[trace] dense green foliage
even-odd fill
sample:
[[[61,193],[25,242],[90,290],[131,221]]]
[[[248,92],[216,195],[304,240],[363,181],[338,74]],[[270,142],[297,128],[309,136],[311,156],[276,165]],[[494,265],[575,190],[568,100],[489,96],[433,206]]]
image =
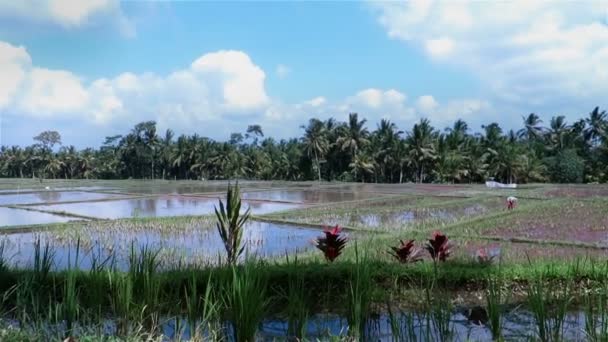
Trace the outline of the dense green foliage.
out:
[[[523,118],[523,129],[504,132],[496,122],[482,126],[483,132],[472,134],[466,122],[459,120],[443,131],[434,128],[427,119],[423,119],[406,132],[400,131],[394,123],[383,119],[371,133],[366,127],[366,121],[353,112],[345,124],[331,119],[324,121],[313,118],[303,127],[303,137],[277,141],[269,137],[264,138],[262,127],[252,124],[244,134],[234,132],[226,143],[195,135],[175,137],[170,129],[160,136],[153,121],[138,123],[127,135],[108,137],[99,149],[78,150],[73,146],[55,147],[62,143],[58,132],[46,131],[35,137],[36,144],[24,148],[17,146],[3,146],[0,152],[0,175],[5,177],[82,178],[122,179],[128,178],[169,179],[218,179],[241,178],[268,180],[334,180],[380,182],[479,182],[491,177],[504,182],[604,182],[608,180],[608,114],[597,107],[585,118],[568,125],[563,115],[552,118],[546,127],[535,113]]]

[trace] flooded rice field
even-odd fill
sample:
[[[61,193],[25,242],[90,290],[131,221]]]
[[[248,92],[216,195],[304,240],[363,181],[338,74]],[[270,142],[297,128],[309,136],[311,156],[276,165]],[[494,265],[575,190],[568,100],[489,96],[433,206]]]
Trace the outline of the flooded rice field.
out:
[[[445,199],[445,205],[438,201],[429,202],[419,201],[414,197],[410,198],[396,199],[400,204],[391,203],[390,199],[377,206],[372,204],[349,208],[345,207],[338,210],[321,210],[315,211],[299,210],[295,212],[287,212],[279,216],[296,222],[320,224],[337,225],[359,228],[385,228],[392,229],[411,225],[415,223],[434,222],[450,222],[461,218],[478,216],[499,210],[504,210],[504,204],[502,199],[492,198],[475,201],[468,201],[460,203],[451,199]]]
[[[462,306],[443,312],[428,313],[416,311],[400,311],[392,314],[384,313],[374,315],[365,322],[361,339],[367,341],[387,342],[402,341],[443,341],[447,342],[466,341],[477,342],[493,340],[491,329],[484,309],[480,307],[470,307]],[[505,307],[501,317],[501,341],[538,341],[538,324],[534,314],[522,307]],[[346,318],[338,314],[328,313],[319,313],[309,316],[303,329],[306,340],[321,341],[353,341],[349,336],[349,325]],[[560,341],[589,341],[589,323],[585,310],[566,312],[560,327]],[[290,334],[288,320],[280,317],[270,317],[262,320],[258,328],[255,341],[262,342],[299,340]],[[184,317],[161,317],[159,331],[167,341],[189,341],[192,335],[188,319]],[[107,318],[100,323],[101,327],[75,324],[75,334],[101,330],[105,337],[118,336],[118,325],[116,320]],[[222,322],[214,333],[224,337],[228,341],[234,340],[231,322]],[[65,329],[65,325],[47,323],[45,329],[47,334],[61,336]],[[548,318],[544,324],[549,330],[556,323]],[[19,327],[18,320],[12,320],[12,326]],[[595,322],[595,326],[599,326],[601,322]],[[441,314],[441,318],[434,316]]]
[[[40,205],[31,207],[40,210],[55,212],[66,212],[87,217],[110,219],[137,217],[163,217],[174,216],[207,215],[214,213],[214,207],[218,205],[218,200],[211,198],[176,196],[165,196],[156,198],[138,198],[99,202],[85,202],[64,204]],[[244,208],[251,207],[252,214],[256,215],[296,208],[297,204],[278,203],[268,202],[244,202]]]
[[[117,194],[99,193],[79,191],[40,191],[39,192],[13,193],[0,195],[0,205],[28,204],[43,203],[70,202],[118,198],[123,196]]]
[[[168,225],[152,225],[145,223],[119,222],[96,222],[84,223],[82,227],[77,229],[6,234],[0,237],[4,243],[4,258],[17,267],[31,267],[37,239],[42,246],[48,244],[54,252],[54,269],[64,269],[74,262],[77,246],[79,246],[78,268],[89,270],[93,262],[114,258],[116,267],[123,270],[128,269],[128,258],[133,246],[138,253],[144,247],[160,252],[159,257],[164,267],[173,267],[179,265],[196,265],[215,264],[225,253],[224,246],[214,226],[214,221],[206,219],[193,219],[174,226]],[[278,257],[297,252],[304,252],[314,247],[312,241],[322,234],[321,230],[253,221],[245,227],[243,240],[246,247],[245,256],[263,258]]]
[[[45,213],[12,208],[0,207],[0,226],[11,226],[34,225],[41,224],[60,223],[72,221],[80,219],[71,217],[56,215]]]
[[[376,193],[368,193],[360,191],[356,192],[352,191],[329,191],[314,189],[316,190],[276,190],[262,191],[244,192],[242,196],[244,200],[250,199],[274,201],[279,201],[303,203],[328,203],[360,200],[384,196]]]

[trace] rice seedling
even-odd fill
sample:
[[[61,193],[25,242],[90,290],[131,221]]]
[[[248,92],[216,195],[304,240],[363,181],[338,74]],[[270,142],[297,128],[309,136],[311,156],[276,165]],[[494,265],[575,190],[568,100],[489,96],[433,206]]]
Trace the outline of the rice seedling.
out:
[[[502,280],[500,270],[494,275],[488,276],[485,297],[486,295],[486,308],[489,320],[489,327],[494,341],[499,341],[502,337],[502,307],[503,303],[502,286]]]
[[[33,273],[34,281],[39,284],[45,283],[54,265],[55,251],[47,241],[45,244],[43,249],[40,238],[38,236],[34,243],[34,256]]]
[[[191,339],[196,340],[202,340],[206,333],[206,337],[211,340],[216,341],[220,339],[220,329],[219,325],[220,315],[220,302],[217,298],[212,280],[212,274],[210,274],[205,286],[205,292],[200,294],[198,288],[197,276],[193,273],[187,288],[185,290],[185,296],[186,310]]]
[[[66,324],[66,328],[65,337],[68,338],[72,336],[74,323],[78,321],[80,313],[79,294],[79,290],[76,283],[77,268],[80,249],[80,244],[78,243],[76,247],[74,265],[71,264],[71,255],[68,255],[68,264],[70,265],[66,273],[65,284],[64,282],[62,297],[62,301],[60,305],[63,319]]]
[[[118,336],[125,336],[129,333],[130,323],[133,316],[134,316],[133,311],[133,281],[131,276],[127,274],[120,274],[108,273],[109,281],[112,291],[110,298],[114,316],[116,318],[117,332]]]
[[[349,291],[347,317],[349,328],[349,335],[358,339],[364,339],[366,324],[369,317],[372,291],[373,287],[371,272],[371,266],[367,254],[360,255],[357,242],[355,245],[355,257]]]
[[[552,341],[561,341],[563,336],[563,326],[568,308],[572,300],[571,285],[568,281],[556,285],[545,279],[541,272],[536,278],[532,280],[528,287],[527,295],[528,297],[528,304],[535,319],[537,337],[541,342]]]
[[[227,263],[233,265],[235,264],[245,248],[242,244],[243,228],[250,216],[250,208],[247,209],[245,213],[241,215],[241,200],[238,182],[233,188],[229,183],[226,198],[226,205],[219,199],[219,210],[215,207],[215,212],[217,219],[217,229],[226,249],[227,257]]]
[[[299,263],[296,255],[296,257],[291,262],[287,256],[287,266],[290,270],[288,277],[288,282],[286,294],[283,294],[287,302],[286,308],[288,328],[288,336],[296,338],[300,340],[306,338],[306,330],[308,319],[310,314],[307,300],[308,298],[303,274],[299,270]]]
[[[584,308],[585,315],[584,330],[586,338],[590,341],[595,342],[604,342],[608,341],[608,284],[605,282],[599,290],[595,291],[591,291],[585,295]]]
[[[146,245],[142,246],[137,254],[135,250],[134,243],[132,243],[131,252],[129,259],[129,269],[128,273],[133,283],[133,295],[135,302],[139,307],[139,311],[141,319],[150,332],[154,332],[158,326],[160,316],[158,310],[160,302],[160,291],[161,287],[160,280],[156,273],[160,264],[158,260],[159,250],[153,250]]]
[[[251,342],[255,341],[256,334],[264,316],[268,305],[268,299],[266,293],[268,283],[267,276],[263,269],[263,265],[255,261],[247,261],[241,266],[230,266],[232,277],[224,289],[224,302],[227,308],[232,328],[232,333],[236,342]]]

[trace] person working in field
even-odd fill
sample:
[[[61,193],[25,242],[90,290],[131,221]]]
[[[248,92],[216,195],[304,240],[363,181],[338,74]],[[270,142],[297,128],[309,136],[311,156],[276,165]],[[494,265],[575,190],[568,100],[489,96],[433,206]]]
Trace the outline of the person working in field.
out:
[[[509,210],[513,210],[515,207],[517,203],[517,198],[513,196],[509,196],[507,199],[507,209]]]

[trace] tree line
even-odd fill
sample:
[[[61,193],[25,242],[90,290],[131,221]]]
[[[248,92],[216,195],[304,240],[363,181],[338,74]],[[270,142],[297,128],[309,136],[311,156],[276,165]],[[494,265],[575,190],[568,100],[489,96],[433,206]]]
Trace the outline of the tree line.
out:
[[[410,182],[433,182],[466,183],[495,179],[506,183],[549,182],[571,183],[588,182],[606,182],[608,178],[608,114],[597,107],[585,117],[569,124],[563,116],[555,116],[546,124],[534,113],[524,116],[521,129],[505,131],[497,123],[483,124],[481,132],[471,133],[468,124],[462,120],[455,121],[452,126],[441,130],[433,127],[428,119],[421,119],[408,131],[402,131],[393,123],[383,118],[372,132],[367,127],[367,121],[354,112],[350,114],[347,122],[311,118],[302,128],[302,137],[281,140],[265,137],[261,125],[250,125],[244,133],[233,133],[228,141],[216,141],[196,134],[175,136],[171,129],[159,134],[154,121],[138,123],[128,134],[108,137],[98,149],[87,148],[79,150],[72,146],[62,146],[59,132],[46,131],[36,136],[31,146],[2,146],[0,150],[0,176],[78,179],[221,179],[240,178],[266,180],[333,180],[393,183]]]

